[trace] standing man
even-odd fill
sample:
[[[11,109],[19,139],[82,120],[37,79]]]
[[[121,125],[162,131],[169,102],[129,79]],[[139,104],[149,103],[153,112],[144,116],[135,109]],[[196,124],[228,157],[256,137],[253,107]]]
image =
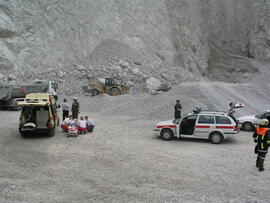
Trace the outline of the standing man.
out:
[[[230,116],[235,122],[237,126],[237,121],[235,117],[234,116],[235,111],[234,108],[235,108],[234,103],[230,103],[229,105],[229,109],[227,115]]]
[[[73,97],[72,109],[72,113],[73,119],[78,119],[79,111],[80,107],[80,103],[78,101],[77,97]]]
[[[177,100],[175,106],[175,119],[177,119],[181,118],[181,113],[182,107],[180,101],[181,100]]]
[[[261,119],[259,122],[259,127],[255,129],[253,136],[254,142],[257,143],[255,147],[255,153],[257,154],[256,167],[260,168],[259,169],[259,171],[264,171],[264,160],[268,151],[268,150],[270,143],[270,131],[267,127],[269,123],[270,122],[266,119]]]
[[[62,107],[63,117],[62,115],[63,119],[64,122],[65,118],[68,118],[69,116],[69,112],[70,106],[67,102],[67,101],[66,97],[63,101]]]

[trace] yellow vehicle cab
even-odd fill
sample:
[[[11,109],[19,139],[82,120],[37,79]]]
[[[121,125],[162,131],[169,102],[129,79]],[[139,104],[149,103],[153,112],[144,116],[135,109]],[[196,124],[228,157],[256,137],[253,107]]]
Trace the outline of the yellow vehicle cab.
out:
[[[17,103],[22,107],[20,115],[19,130],[22,136],[26,135],[30,135],[38,133],[44,133],[50,136],[54,136],[55,127],[59,125],[59,118],[57,112],[57,105],[55,100],[52,94],[46,93],[30,93],[32,94],[27,94],[24,100]]]

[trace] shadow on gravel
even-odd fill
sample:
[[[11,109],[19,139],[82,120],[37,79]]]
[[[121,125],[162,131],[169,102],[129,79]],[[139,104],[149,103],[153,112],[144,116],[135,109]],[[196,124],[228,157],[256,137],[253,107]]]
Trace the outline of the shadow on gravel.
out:
[[[189,143],[187,142],[194,143],[200,143],[213,144],[211,143],[210,143],[208,139],[194,138],[175,138],[171,140],[167,141],[162,139],[162,138],[157,136],[153,136],[153,139],[162,141],[166,143],[171,142],[182,142]],[[224,144],[238,144],[238,141],[235,139],[225,139],[221,145]]]
[[[30,134],[32,135],[28,134],[30,135],[22,135],[24,136],[20,135],[23,139],[49,139],[54,137],[51,137],[45,134]]]

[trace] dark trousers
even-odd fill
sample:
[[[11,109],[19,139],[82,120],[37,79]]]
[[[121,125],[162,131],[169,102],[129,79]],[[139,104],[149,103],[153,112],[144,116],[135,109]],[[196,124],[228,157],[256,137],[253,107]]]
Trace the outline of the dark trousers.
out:
[[[78,111],[72,111],[72,115],[73,119],[78,119],[78,113],[79,115]]]
[[[175,119],[177,119],[181,118],[181,111],[175,111]]]
[[[94,126],[87,126],[88,133],[89,131],[90,133],[93,132],[94,128]]]
[[[228,115],[235,121],[236,125],[238,125],[236,118],[232,115]]]
[[[256,164],[256,167],[260,168],[259,169],[259,170],[263,170],[264,168],[264,162],[267,152],[258,152]]]
[[[64,121],[65,119],[65,118],[69,117],[69,111],[67,110],[63,110],[63,117],[62,115],[63,119]]]

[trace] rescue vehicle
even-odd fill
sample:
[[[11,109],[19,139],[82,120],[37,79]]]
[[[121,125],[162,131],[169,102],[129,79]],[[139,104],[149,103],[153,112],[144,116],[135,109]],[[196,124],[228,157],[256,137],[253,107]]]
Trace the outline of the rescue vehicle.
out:
[[[30,93],[32,94],[27,94],[24,100],[17,103],[22,107],[20,115],[19,130],[22,136],[35,134],[38,133],[44,133],[50,136],[54,136],[55,129],[59,124],[59,118],[57,112],[58,107],[56,103],[55,99],[53,95],[48,93]]]
[[[223,142],[227,138],[230,136],[237,136],[238,132],[237,125],[231,117],[227,116],[225,112],[212,111],[204,110],[199,110],[187,115],[182,118],[174,120],[164,121],[157,123],[154,130],[162,139],[167,140],[171,140],[174,138],[179,138],[183,137],[188,138],[196,138],[209,139],[210,142],[214,144],[219,144]]]

